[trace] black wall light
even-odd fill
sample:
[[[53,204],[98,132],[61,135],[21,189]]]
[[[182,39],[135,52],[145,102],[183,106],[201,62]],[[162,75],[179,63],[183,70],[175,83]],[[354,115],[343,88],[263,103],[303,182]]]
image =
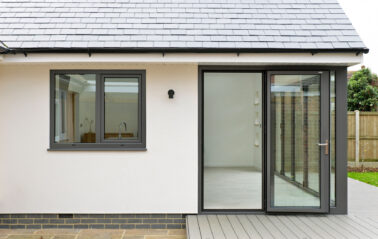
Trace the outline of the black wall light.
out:
[[[174,97],[175,92],[173,91],[175,90],[171,89],[167,91],[169,92],[168,93],[169,99],[173,99]]]

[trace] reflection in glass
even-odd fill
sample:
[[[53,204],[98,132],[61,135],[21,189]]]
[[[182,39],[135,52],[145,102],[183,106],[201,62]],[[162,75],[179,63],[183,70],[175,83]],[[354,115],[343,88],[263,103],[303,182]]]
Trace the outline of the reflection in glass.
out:
[[[129,78],[105,77],[104,82],[105,86],[104,90],[105,96],[105,113],[104,140],[130,140],[138,138],[138,105],[139,101],[138,97],[139,93],[139,78]]]
[[[336,159],[335,148],[336,150],[335,142],[335,135],[336,131],[335,127],[336,113],[336,94],[335,77],[335,73],[336,72],[332,71],[330,77],[330,174],[331,172],[330,179],[330,206],[336,206],[335,203],[336,195],[335,182],[336,178],[335,177]]]
[[[319,189],[320,173],[320,151],[317,145],[320,140],[320,75],[272,75],[270,80],[271,82],[271,143],[274,172],[272,192],[273,199],[271,207],[290,206],[297,206],[320,207]]]
[[[262,73],[228,73],[206,72],[204,76],[204,144],[203,149],[204,209],[262,209],[262,198],[262,89]]]
[[[55,78],[55,137],[54,139],[56,143],[95,143],[95,102],[96,80],[96,76],[93,74],[57,74]]]

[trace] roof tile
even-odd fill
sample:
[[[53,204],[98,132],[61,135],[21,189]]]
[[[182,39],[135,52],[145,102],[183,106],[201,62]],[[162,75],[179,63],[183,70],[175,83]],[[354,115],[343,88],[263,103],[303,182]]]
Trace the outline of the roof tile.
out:
[[[0,39],[13,48],[57,47],[61,48],[106,47],[129,47],[222,48],[319,48],[323,49],[344,48],[365,48],[364,44],[336,0],[234,0],[230,1],[222,0],[187,0],[183,1],[175,0],[130,0],[126,1],[86,0],[69,1],[53,0],[14,0],[0,2]]]

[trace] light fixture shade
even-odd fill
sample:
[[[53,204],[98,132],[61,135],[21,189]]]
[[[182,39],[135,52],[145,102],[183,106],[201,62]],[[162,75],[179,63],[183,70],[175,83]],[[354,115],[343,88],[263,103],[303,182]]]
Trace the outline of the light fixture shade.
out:
[[[174,97],[175,91],[173,89],[170,89],[169,91],[168,89],[168,93],[169,99],[173,99]]]

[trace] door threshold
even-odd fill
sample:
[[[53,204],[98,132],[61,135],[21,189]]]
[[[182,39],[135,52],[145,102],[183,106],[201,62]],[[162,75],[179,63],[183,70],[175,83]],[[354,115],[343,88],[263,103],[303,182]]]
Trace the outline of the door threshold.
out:
[[[241,214],[239,215],[248,214],[263,215],[267,214],[267,212],[262,210],[256,210],[240,211],[222,210],[213,210],[209,211],[203,211],[198,213],[198,215],[204,215],[221,214],[232,214],[230,215]]]

